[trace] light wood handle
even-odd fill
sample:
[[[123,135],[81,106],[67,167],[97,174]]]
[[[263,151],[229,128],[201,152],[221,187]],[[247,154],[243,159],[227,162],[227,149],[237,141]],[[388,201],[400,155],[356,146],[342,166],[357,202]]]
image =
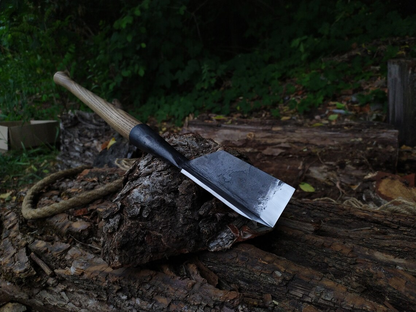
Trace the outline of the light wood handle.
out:
[[[62,86],[68,90],[89,107],[108,123],[110,126],[124,137],[128,139],[132,128],[141,123],[141,122],[122,110],[117,108],[103,99],[78,84],[71,79],[63,72],[56,72],[53,78],[55,83]]]

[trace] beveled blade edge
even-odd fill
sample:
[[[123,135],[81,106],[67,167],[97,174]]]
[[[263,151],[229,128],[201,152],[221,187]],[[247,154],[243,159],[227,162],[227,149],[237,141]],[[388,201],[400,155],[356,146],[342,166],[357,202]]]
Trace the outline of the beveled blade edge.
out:
[[[213,195],[229,207],[241,215],[247,218],[255,221],[269,227],[274,227],[277,221],[290,199],[292,195],[295,190],[294,188],[284,183],[278,187],[272,188],[269,190],[269,194],[268,198],[263,201],[262,206],[267,210],[277,210],[273,213],[270,212],[266,213],[262,213],[261,219],[253,214],[248,215],[240,209],[231,203],[226,199],[211,188],[205,183],[187,171],[181,168],[181,173],[188,177],[197,184]]]
[[[227,200],[222,196],[216,192],[205,183],[201,181],[196,177],[190,173],[183,169],[180,172],[189,178],[207,191],[213,195],[229,207],[241,215],[247,218],[255,221],[267,226],[270,226],[262,220],[256,216],[252,215],[249,216],[234,205]]]
[[[269,191],[265,199],[261,205],[263,207],[261,215],[262,220],[270,227],[274,227],[287,205],[296,189],[286,183],[282,183],[282,184],[270,187]]]

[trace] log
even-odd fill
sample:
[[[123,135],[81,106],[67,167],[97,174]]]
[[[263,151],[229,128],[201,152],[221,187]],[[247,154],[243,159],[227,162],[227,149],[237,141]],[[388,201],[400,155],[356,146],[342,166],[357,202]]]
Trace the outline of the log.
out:
[[[258,302],[266,294],[270,294],[274,301],[288,309],[302,310],[308,303],[318,310],[335,309],[362,311],[415,311],[413,304],[416,299],[416,244],[413,240],[415,219],[408,219],[402,215],[387,215],[380,212],[363,210],[352,207],[324,203],[292,201],[274,232],[252,245],[239,245],[228,252],[200,254],[199,259],[225,283],[237,284],[241,292],[250,294],[250,296],[258,295]]]
[[[393,214],[374,209],[364,209],[331,202],[294,199],[289,203],[277,225],[273,230],[265,231],[254,223],[241,218],[207,194],[187,183],[178,172],[147,155],[138,160],[125,175],[124,187],[119,193],[109,195],[90,204],[43,220],[26,221],[21,216],[21,198],[27,190],[22,190],[16,199],[0,205],[0,303],[15,302],[37,311],[183,311],[317,311],[328,310],[351,311],[416,311],[416,234],[414,217],[397,213]],[[98,187],[110,178],[103,173],[111,169],[95,168],[81,174],[76,178],[57,181],[39,197],[38,207],[78,193],[81,189]],[[165,137],[190,158],[219,148],[214,142],[190,135]],[[112,169],[111,175],[119,176],[119,169]],[[209,242],[215,242],[213,250]]]
[[[416,146],[416,72],[416,60],[395,59],[397,60],[389,60],[388,65],[388,89],[389,111],[388,118],[389,122],[399,130],[399,142],[408,146]]]
[[[102,221],[106,224],[103,228],[103,236],[104,240],[103,251],[104,259],[114,268],[129,266],[135,266],[175,255],[208,249],[212,251],[229,248],[236,240],[241,241],[269,231],[268,227],[262,226],[243,218],[183,175],[179,170],[148,154],[135,164],[126,174],[126,184],[114,200],[114,209],[106,211]],[[189,159],[217,151],[220,147],[215,142],[193,135],[172,135],[166,138],[168,142]],[[236,156],[243,157],[235,152]]]
[[[309,199],[325,197],[336,199],[342,197],[358,197],[356,190],[368,173],[378,171],[396,172],[398,157],[398,131],[386,124],[378,123],[348,123],[324,126],[311,126],[275,120],[243,119],[216,120],[208,116],[202,116],[197,119],[190,121],[182,133],[196,133],[207,139],[211,139],[220,144],[236,150],[246,155],[253,165],[283,181],[297,188],[301,182],[306,182],[315,187],[315,193],[296,193],[297,197],[302,196]]]
[[[1,208],[2,227],[0,283],[0,302],[18,302],[39,311],[80,311],[84,310],[117,311],[205,310],[214,311],[306,311],[338,310],[347,311],[416,311],[416,240],[414,228],[414,219],[398,214],[394,215],[324,202],[312,202],[304,200],[290,202],[275,230],[248,243],[238,244],[227,250],[216,252],[204,251],[163,260],[136,267],[111,268],[90,245],[67,236],[59,237],[52,233],[35,234],[19,216],[18,205],[9,204]],[[29,256],[33,253],[42,261],[35,261]]]

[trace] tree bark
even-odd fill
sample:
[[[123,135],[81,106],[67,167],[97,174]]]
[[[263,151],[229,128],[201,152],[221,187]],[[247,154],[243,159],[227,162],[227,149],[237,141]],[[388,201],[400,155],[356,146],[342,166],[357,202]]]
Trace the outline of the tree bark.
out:
[[[205,138],[213,140],[219,144],[232,148],[246,155],[253,165],[283,181],[295,187],[301,182],[306,182],[314,186],[315,192],[296,195],[310,199],[325,197],[336,199],[342,196],[356,196],[356,187],[362,183],[364,177],[371,172],[380,171],[395,172],[398,159],[398,131],[393,129],[388,125],[380,123],[353,123],[324,126],[311,126],[273,120],[239,119],[231,119],[227,121],[215,120],[208,117],[202,117],[189,122],[184,132],[197,133]]]
[[[117,311],[203,310],[212,311],[265,311],[271,308],[280,311],[314,311],[331,310],[354,311],[415,311],[416,297],[416,240],[414,228],[414,219],[398,214],[390,215],[380,212],[321,202],[297,201],[293,200],[288,206],[274,231],[247,243],[235,245],[228,250],[213,252],[206,251],[174,257],[136,267],[112,268],[104,261],[98,248],[67,235],[61,237],[43,234],[38,236],[28,231],[28,225],[18,217],[17,206],[9,205],[2,208],[2,221],[0,302],[19,302],[40,311],[80,311],[84,310]],[[40,260],[33,260],[32,254],[36,255]]]
[[[228,248],[237,240],[242,240],[270,230],[266,227],[258,225],[240,216],[210,194],[187,178],[177,169],[148,154],[132,167],[126,175],[126,183],[123,189],[114,200],[114,209],[105,210],[103,233],[104,239],[103,251],[105,260],[114,268],[139,265],[145,263],[175,255],[208,249],[213,251]],[[220,147],[215,142],[192,135],[183,135],[167,137],[168,142],[189,159],[217,151]],[[234,234],[244,230],[244,237]]]
[[[228,252],[216,253],[204,253],[198,257],[206,266],[217,274],[224,282],[238,284],[240,292],[259,295],[258,300],[267,293],[280,305],[301,310],[309,303],[319,310],[340,308],[345,310],[366,311],[414,311],[416,298],[416,249],[414,225],[415,220],[406,218],[402,215],[387,215],[380,212],[364,210],[346,206],[323,203],[301,202],[291,201],[274,232],[258,240],[252,245],[239,245]]]
[[[120,192],[95,201],[88,205],[42,220],[28,221],[23,219],[20,212],[21,199],[26,190],[18,194],[18,199],[1,205],[0,278],[0,303],[18,302],[38,311],[182,311],[317,311],[328,310],[351,311],[416,311],[416,238],[414,217],[343,205],[323,201],[291,200],[274,230],[266,231],[254,223],[236,215],[207,194],[190,184],[174,170],[150,156],[143,156],[125,175],[124,187]],[[38,207],[71,196],[87,188],[96,187],[110,179],[103,168],[85,171],[75,179],[65,179],[54,184],[40,196]],[[196,156],[219,148],[212,142],[189,135],[167,137],[169,141],[189,157]],[[111,176],[118,176],[120,172],[112,168]]]

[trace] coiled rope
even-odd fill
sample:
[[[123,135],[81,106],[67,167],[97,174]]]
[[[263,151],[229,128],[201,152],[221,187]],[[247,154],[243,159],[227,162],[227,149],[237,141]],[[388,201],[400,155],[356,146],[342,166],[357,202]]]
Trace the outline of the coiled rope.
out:
[[[22,203],[22,213],[24,218],[29,219],[38,219],[52,216],[66,211],[69,209],[87,204],[95,200],[117,191],[121,189],[123,178],[118,179],[97,189],[86,192],[67,200],[37,209],[33,207],[35,198],[38,193],[47,186],[62,178],[72,176],[81,173],[83,170],[91,168],[90,166],[83,166],[61,171],[50,175],[38,182],[29,190]]]

